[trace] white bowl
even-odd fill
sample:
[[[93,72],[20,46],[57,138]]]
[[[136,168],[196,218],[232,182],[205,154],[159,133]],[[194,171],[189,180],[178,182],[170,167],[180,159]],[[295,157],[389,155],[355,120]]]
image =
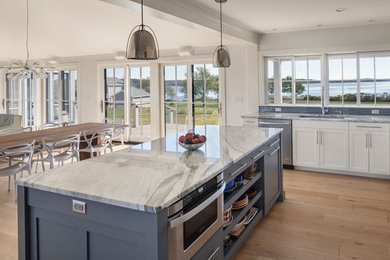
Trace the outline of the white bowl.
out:
[[[185,149],[190,150],[188,151],[193,151],[198,149],[204,145],[206,143],[190,144],[186,144],[179,142],[180,146],[181,146]]]

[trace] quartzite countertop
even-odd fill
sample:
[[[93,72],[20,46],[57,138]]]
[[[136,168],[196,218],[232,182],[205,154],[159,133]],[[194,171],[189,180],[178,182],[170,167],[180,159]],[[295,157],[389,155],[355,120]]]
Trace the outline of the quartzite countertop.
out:
[[[18,185],[61,194],[143,211],[158,212],[172,204],[190,192],[250,153],[280,133],[282,129],[266,128],[260,128],[252,126],[238,127],[209,126],[196,128],[195,133],[206,134],[207,142],[200,150],[192,152],[185,151],[177,142],[178,135],[172,135],[123,150],[62,167],[32,176],[22,178],[17,181]]]
[[[289,113],[278,113],[264,112],[262,113],[256,113],[250,114],[243,116],[243,118],[268,119],[279,119],[302,120],[312,120],[335,121],[341,121],[356,122],[379,123],[390,123],[390,116],[380,116],[374,115],[370,116],[362,115],[334,115],[326,114],[325,116],[314,114]]]

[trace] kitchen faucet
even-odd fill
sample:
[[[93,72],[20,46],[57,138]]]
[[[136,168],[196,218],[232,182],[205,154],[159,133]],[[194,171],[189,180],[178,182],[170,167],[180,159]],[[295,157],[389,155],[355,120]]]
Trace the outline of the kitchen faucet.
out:
[[[322,86],[321,97],[321,105],[322,115],[324,115],[328,112],[328,108],[325,108],[325,88],[326,87]]]

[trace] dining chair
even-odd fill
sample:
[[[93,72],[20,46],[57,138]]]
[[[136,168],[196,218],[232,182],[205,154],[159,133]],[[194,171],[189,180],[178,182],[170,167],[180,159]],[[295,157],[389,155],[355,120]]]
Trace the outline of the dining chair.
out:
[[[8,176],[8,191],[10,191],[11,181],[11,176],[14,176],[14,181],[15,181],[17,173],[21,173],[26,170],[31,176],[31,166],[32,158],[34,151],[35,144],[35,140],[30,144],[22,144],[0,149],[0,159],[4,158],[8,158],[8,165],[4,167],[0,166],[0,176]],[[16,188],[16,182],[15,185]]]
[[[37,126],[36,125],[36,130],[41,130],[46,129],[57,128],[61,126],[57,123],[46,123],[48,124],[44,124]]]
[[[108,148],[112,153],[113,151],[112,144],[112,140],[114,135],[113,133],[114,129],[112,128],[107,128],[102,130],[96,131],[85,130],[83,133],[84,138],[85,139],[80,142],[85,142],[87,145],[87,147],[80,149],[80,152],[86,152],[90,153],[91,158],[94,157],[94,153],[101,152],[103,151],[105,155]]]
[[[33,160],[33,162],[38,164],[40,161],[45,172],[44,163],[46,162],[50,163],[50,169],[53,169],[56,162],[58,162],[58,166],[61,164],[63,167],[65,161],[71,159],[72,164],[75,158],[77,162],[80,161],[79,154],[79,148],[81,132],[80,134],[75,134],[55,139],[51,138],[42,138],[42,149],[40,153],[40,158]]]

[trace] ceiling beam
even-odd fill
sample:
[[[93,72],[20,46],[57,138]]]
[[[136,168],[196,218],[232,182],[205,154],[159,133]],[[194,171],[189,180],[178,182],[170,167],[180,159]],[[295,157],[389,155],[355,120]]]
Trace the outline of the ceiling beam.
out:
[[[219,31],[219,12],[211,10],[206,11],[196,7],[188,2],[182,3],[185,1],[179,0],[160,0],[154,1],[150,0],[148,1],[144,1],[144,10],[145,14],[191,28],[196,28],[202,30],[206,28],[216,31]],[[230,37],[228,36],[253,44],[258,44],[259,37],[257,33],[248,30],[244,28],[240,28],[231,24],[224,23],[224,27],[223,31],[225,36]],[[121,7],[128,8],[140,12],[140,0],[101,0],[101,1],[113,4]]]

